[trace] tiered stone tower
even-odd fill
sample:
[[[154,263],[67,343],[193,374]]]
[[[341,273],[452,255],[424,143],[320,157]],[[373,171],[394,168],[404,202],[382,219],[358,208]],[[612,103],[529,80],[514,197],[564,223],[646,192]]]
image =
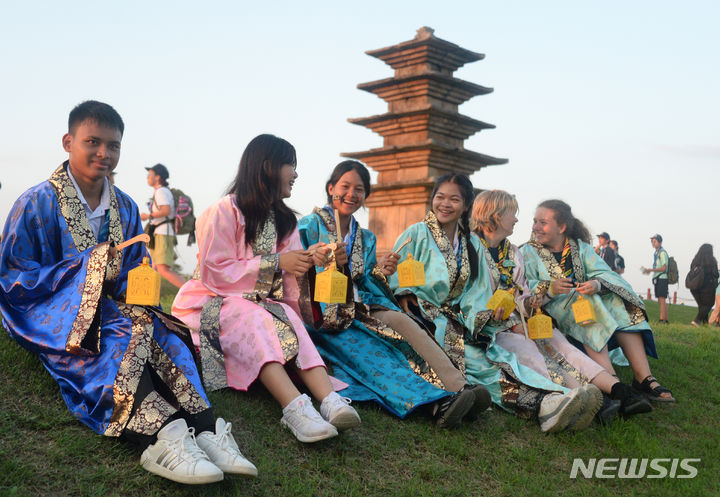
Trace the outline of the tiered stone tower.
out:
[[[370,208],[369,228],[378,236],[378,252],[390,251],[398,235],[408,226],[423,219],[435,177],[450,172],[472,173],[486,166],[504,164],[508,161],[464,149],[464,139],[481,130],[496,127],[458,113],[458,106],[474,96],[488,94],[494,90],[453,77],[452,73],[465,64],[483,59],[484,55],[467,50],[447,41],[434,37],[432,28],[422,27],[414,39],[392,46],[366,52],[390,65],[395,71],[394,77],[357,85],[360,89],[376,94],[388,103],[388,113],[369,117],[348,119],[351,123],[364,126],[384,137],[383,147],[355,153],[342,153],[343,156],[360,160],[379,173],[377,182],[367,203]]]

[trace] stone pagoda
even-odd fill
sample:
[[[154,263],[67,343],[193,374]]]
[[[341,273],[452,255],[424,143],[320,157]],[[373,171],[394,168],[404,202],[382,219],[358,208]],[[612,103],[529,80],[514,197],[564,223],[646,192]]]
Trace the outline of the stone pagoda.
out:
[[[341,154],[345,157],[361,160],[378,173],[377,183],[366,203],[370,210],[369,228],[378,236],[378,252],[385,252],[391,249],[398,235],[408,226],[423,219],[427,210],[434,178],[449,172],[465,173],[469,175],[486,166],[504,164],[508,161],[464,149],[464,139],[481,130],[496,126],[463,115],[458,112],[458,106],[474,96],[492,93],[492,89],[453,77],[453,72],[467,63],[483,59],[484,55],[470,51],[434,36],[432,28],[422,27],[414,39],[392,46],[366,52],[390,65],[395,71],[394,77],[357,85],[359,89],[376,94],[388,103],[388,113],[362,118],[350,118],[349,122],[367,127],[384,138],[383,147],[361,152]]]

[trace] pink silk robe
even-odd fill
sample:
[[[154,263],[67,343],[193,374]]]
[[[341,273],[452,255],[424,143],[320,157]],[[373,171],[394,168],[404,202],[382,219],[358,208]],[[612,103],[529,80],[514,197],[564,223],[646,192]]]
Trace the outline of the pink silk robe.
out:
[[[196,231],[199,250],[198,258],[200,278],[191,280],[183,285],[173,302],[172,313],[192,328],[192,339],[196,346],[200,346],[199,330],[202,307],[215,296],[223,297],[219,315],[219,338],[224,358],[228,386],[245,391],[257,378],[262,367],[269,362],[286,363],[278,334],[271,313],[242,295],[255,292],[261,277],[261,256],[255,256],[252,247],[245,242],[245,221],[232,196],[227,195],[209,207],[197,220]],[[292,363],[304,370],[325,365],[309,336],[301,318],[298,304],[299,290],[295,275],[282,273],[283,298],[279,301],[270,301],[281,305],[290,321],[298,343],[298,352]],[[297,229],[275,246],[272,252],[278,254],[303,248]],[[336,389],[347,386],[334,381]]]

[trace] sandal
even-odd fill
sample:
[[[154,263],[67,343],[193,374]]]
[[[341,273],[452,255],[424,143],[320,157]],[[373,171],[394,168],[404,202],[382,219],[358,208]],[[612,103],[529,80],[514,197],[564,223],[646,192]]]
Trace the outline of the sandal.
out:
[[[658,386],[651,388],[650,384],[657,381],[652,375],[648,375],[641,383],[634,379],[632,385],[634,389],[644,394],[649,400],[661,402],[676,402],[676,399],[672,396],[672,392],[668,389],[662,386],[658,382]],[[662,393],[670,393],[671,397],[662,397]]]

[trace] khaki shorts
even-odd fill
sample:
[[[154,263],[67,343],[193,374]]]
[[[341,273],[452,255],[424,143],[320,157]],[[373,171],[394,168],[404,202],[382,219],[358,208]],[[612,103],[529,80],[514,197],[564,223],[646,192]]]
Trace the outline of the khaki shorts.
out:
[[[155,248],[149,250],[152,261],[155,265],[159,264],[171,266],[176,258],[174,248],[176,240],[176,235],[164,235],[154,234],[155,242]]]

